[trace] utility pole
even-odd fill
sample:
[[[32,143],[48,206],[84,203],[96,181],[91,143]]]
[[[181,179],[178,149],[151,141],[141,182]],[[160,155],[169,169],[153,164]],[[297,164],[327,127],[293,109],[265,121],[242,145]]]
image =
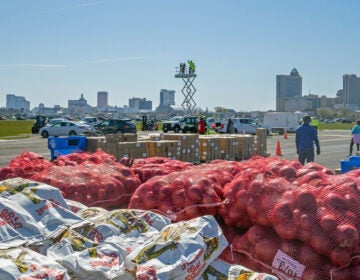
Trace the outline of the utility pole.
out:
[[[184,85],[181,91],[184,97],[184,101],[181,104],[185,111],[186,110],[188,114],[191,114],[194,110],[196,106],[196,103],[193,97],[196,91],[196,89],[193,84],[194,81],[197,76],[195,73],[195,65],[190,59],[189,64],[189,68],[187,68],[185,63],[180,63],[180,67],[175,69],[177,70],[176,71],[175,78],[180,78],[184,81]]]

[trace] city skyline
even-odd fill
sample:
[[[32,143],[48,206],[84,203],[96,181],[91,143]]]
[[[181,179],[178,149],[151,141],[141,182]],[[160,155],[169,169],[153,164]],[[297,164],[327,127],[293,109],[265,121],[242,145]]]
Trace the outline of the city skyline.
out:
[[[303,77],[303,95],[310,93],[335,97],[337,91],[342,88],[342,77],[346,74],[360,75],[360,65],[357,57],[360,41],[355,32],[359,22],[357,12],[360,7],[359,1],[272,1],[258,0],[249,2],[230,0],[225,2],[184,0],[181,5],[162,0],[154,2],[143,1],[87,0],[66,0],[59,2],[14,0],[3,3],[0,13],[0,34],[3,39],[0,48],[2,55],[0,63],[0,107],[5,107],[7,93],[22,96],[31,101],[31,108],[43,103],[47,106],[58,104],[63,107],[67,107],[67,101],[83,94],[91,106],[96,106],[98,90],[109,92],[109,104],[126,105],[131,97],[140,96],[159,104],[159,91],[164,88],[176,91],[176,105],[181,104],[183,82],[174,78],[176,67],[191,58],[195,63],[197,77],[194,83],[197,91],[194,97],[199,107],[212,109],[217,106],[232,108],[238,111],[271,110],[276,109],[276,75],[286,75],[295,67]]]

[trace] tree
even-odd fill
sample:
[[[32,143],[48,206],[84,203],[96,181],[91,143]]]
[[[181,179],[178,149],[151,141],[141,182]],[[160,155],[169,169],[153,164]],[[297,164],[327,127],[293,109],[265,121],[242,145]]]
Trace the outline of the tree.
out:
[[[228,110],[226,108],[219,106],[218,106],[214,108],[215,112],[219,113],[223,112],[226,112]]]
[[[346,118],[350,116],[352,112],[350,109],[346,108],[341,108],[343,109],[340,109],[338,113],[339,115],[339,117],[344,117]]]
[[[318,118],[333,118],[335,114],[334,111],[328,108],[317,108],[316,110],[316,114],[320,117]]]

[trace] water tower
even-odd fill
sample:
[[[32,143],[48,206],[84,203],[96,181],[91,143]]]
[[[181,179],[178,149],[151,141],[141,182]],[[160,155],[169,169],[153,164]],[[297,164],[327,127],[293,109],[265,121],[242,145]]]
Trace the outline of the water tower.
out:
[[[188,61],[188,68],[186,64],[187,63],[180,63],[180,66],[176,68],[176,71],[175,78],[180,78],[184,81],[184,86],[181,91],[184,96],[184,100],[181,105],[187,112],[189,114],[193,113],[194,110],[196,106],[196,103],[193,97],[196,91],[196,89],[193,84],[194,81],[197,76],[195,72],[195,64],[194,64],[192,60]]]

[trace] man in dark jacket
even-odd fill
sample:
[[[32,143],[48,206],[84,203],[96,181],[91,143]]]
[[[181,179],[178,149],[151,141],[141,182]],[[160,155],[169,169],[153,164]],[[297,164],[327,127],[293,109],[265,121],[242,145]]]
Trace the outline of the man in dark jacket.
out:
[[[296,146],[298,157],[299,162],[304,165],[306,160],[306,162],[314,162],[314,143],[316,146],[316,152],[318,156],[320,153],[320,146],[318,138],[316,129],[310,125],[311,117],[307,115],[303,117],[303,124],[296,129]]]

